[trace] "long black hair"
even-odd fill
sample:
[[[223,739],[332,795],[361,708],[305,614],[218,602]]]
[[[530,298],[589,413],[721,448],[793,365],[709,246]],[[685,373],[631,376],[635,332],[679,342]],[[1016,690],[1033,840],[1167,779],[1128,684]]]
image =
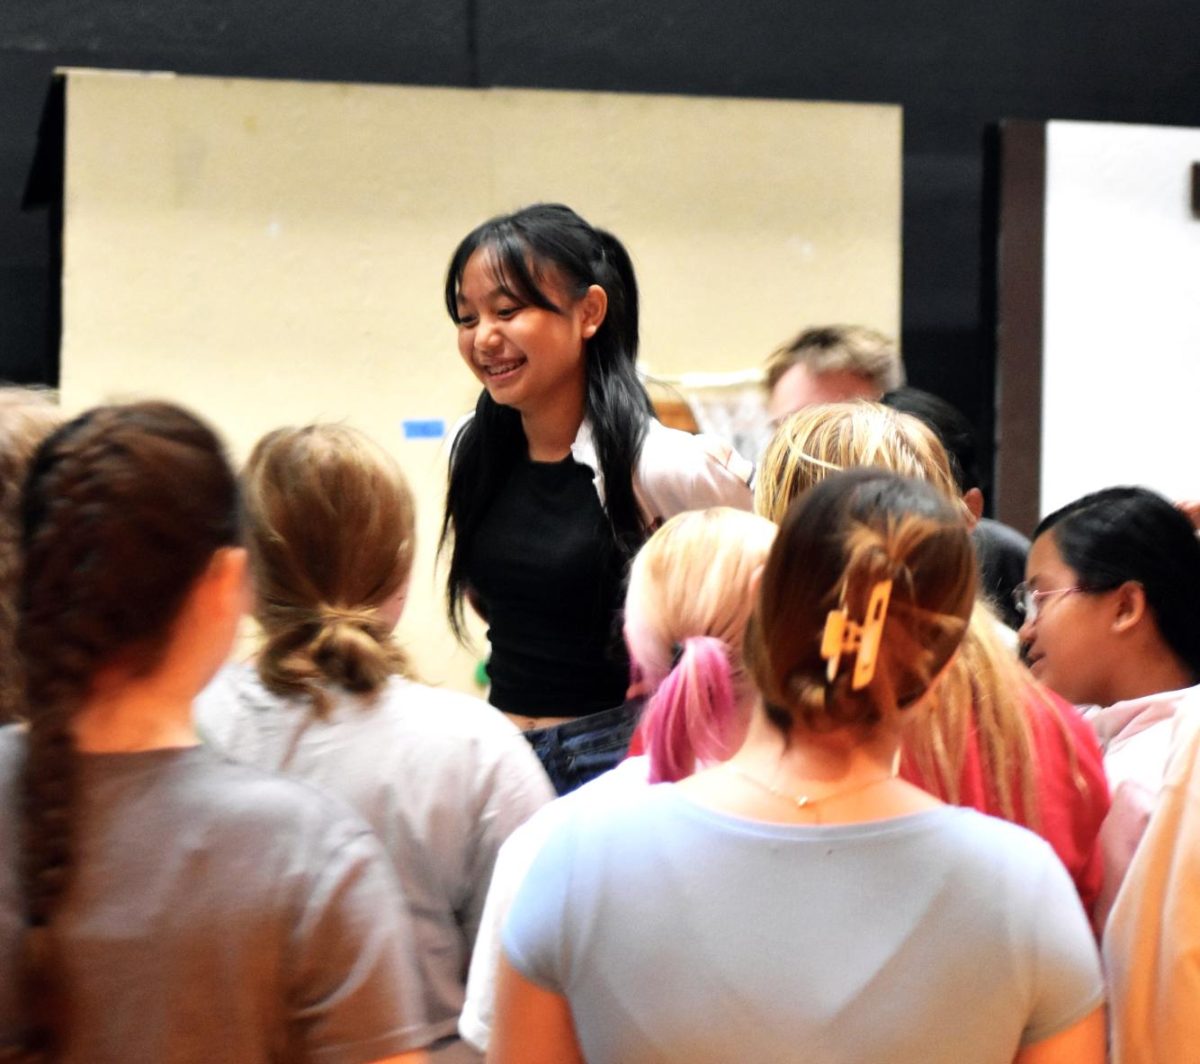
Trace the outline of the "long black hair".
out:
[[[1051,531],[1061,559],[1077,574],[1079,587],[1089,591],[1107,591],[1133,580],[1143,586],[1148,607],[1166,644],[1196,679],[1200,681],[1200,541],[1186,516],[1162,496],[1142,487],[1112,487],[1085,496],[1046,516],[1035,529],[1034,540]]]
[[[452,320],[459,323],[458,300],[463,272],[472,255],[483,248],[496,275],[515,296],[527,304],[560,314],[563,310],[547,297],[538,278],[553,270],[573,299],[581,298],[593,283],[604,289],[608,300],[606,317],[585,348],[585,416],[590,423],[605,489],[605,510],[618,551],[628,561],[648,535],[633,490],[633,473],[653,410],[635,369],[638,343],[638,293],[629,253],[615,236],[593,226],[562,204],[536,204],[483,223],[464,238],[451,259],[445,286],[446,307]],[[464,636],[462,602],[467,589],[466,560],[480,524],[513,465],[526,455],[527,443],[517,410],[497,404],[485,389],[478,399],[474,416],[453,443],[440,550],[452,541],[447,590],[447,606],[452,627],[461,640]]]

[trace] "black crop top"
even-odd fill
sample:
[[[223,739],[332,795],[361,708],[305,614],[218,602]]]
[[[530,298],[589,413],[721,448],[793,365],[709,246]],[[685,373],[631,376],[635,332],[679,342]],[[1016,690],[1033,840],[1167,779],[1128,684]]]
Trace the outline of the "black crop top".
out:
[[[466,566],[468,581],[489,623],[491,703],[503,710],[530,716],[580,716],[622,704],[629,679],[629,663],[619,625],[626,573],[592,480],[592,471],[569,457],[560,462],[544,463],[523,459],[515,465],[479,527]]]

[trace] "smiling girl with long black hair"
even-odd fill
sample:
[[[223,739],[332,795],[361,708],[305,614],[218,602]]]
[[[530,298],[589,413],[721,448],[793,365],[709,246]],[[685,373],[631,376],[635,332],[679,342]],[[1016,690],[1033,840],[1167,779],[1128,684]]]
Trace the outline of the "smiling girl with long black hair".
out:
[[[621,242],[562,205],[540,204],[484,222],[463,240],[452,257],[446,284],[446,306],[458,329],[458,352],[483,386],[473,417],[456,437],[452,452],[442,546],[450,545],[448,604],[455,631],[463,636],[463,602],[468,599],[488,622],[490,701],[526,729],[561,793],[608,767],[624,752],[635,721],[636,707],[625,703],[629,662],[620,638],[619,612],[627,563],[652,529],[677,512],[719,505],[750,509],[749,466],[727,448],[659,425],[637,374],[638,294],[632,263]]]

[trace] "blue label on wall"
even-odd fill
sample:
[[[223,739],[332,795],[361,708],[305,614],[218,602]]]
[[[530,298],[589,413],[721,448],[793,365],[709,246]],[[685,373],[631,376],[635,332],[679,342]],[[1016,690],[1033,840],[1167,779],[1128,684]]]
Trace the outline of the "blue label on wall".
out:
[[[445,424],[443,419],[419,420],[406,420],[402,422],[403,431],[405,439],[439,439],[445,436]]]

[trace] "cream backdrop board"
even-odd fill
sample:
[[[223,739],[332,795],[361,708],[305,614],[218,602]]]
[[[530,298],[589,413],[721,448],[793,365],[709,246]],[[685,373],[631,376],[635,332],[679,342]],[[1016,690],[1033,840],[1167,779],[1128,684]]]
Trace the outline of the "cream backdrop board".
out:
[[[849,320],[897,333],[900,301],[901,113],[889,106],[513,90],[468,90],[309,83],[73,70],[67,76],[62,369],[63,402],[71,410],[114,398],[163,396],[188,404],[220,426],[239,461],[267,428],[322,419],[344,420],[368,432],[396,454],[413,483],[420,505],[418,557],[410,603],[399,630],[424,679],[470,690],[475,657],[453,645],[444,621],[434,557],[445,475],[445,440],[405,437],[405,421],[452,423],[473,405],[478,388],[459,360],[442,293],[445,266],[457,241],[482,219],[539,200],[561,200],[620,236],[631,250],[643,291],[642,365],[662,374],[751,368],[804,325]]]

